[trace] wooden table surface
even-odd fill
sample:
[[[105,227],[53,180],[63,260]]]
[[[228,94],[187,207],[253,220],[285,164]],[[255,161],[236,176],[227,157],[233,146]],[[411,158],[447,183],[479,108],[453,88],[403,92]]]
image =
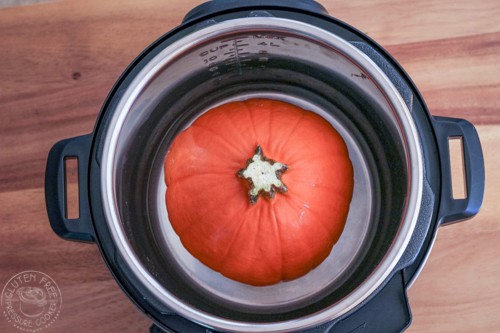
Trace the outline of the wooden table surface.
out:
[[[184,14],[201,1],[161,0],[77,0],[67,1],[13,0],[0,3],[0,288],[16,273],[28,270],[44,271],[57,282],[64,297],[59,319],[45,332],[146,332],[151,321],[136,309],[119,288],[108,271],[95,245],[63,241],[52,232],[46,216],[43,187],[45,162],[49,148],[58,140],[91,132],[101,105],[116,79],[137,54],[162,34],[179,24]],[[388,49],[409,73],[421,91],[432,114],[465,118],[476,124],[482,142],[486,166],[486,194],[481,212],[473,220],[441,228],[428,262],[409,294],[414,321],[408,332],[468,332],[500,332],[500,148],[500,0],[412,0],[326,0],[322,2],[332,14],[365,32]],[[0,315],[0,332],[19,332],[12,326]]]

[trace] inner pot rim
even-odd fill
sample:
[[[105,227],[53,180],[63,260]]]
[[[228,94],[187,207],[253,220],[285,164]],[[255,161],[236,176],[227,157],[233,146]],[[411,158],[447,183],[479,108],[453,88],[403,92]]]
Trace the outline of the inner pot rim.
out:
[[[219,329],[252,332],[282,332],[315,326],[344,315],[369,297],[388,278],[407,247],[416,224],[422,196],[423,170],[422,154],[418,135],[409,110],[398,92],[392,83],[373,61],[352,45],[327,31],[305,23],[286,19],[266,17],[252,17],[232,20],[214,24],[189,35],[168,46],[156,56],[138,73],[122,96],[114,111],[110,124],[106,131],[102,156],[101,189],[106,220],[118,251],[122,254],[132,273],[143,283],[146,288],[177,313],[191,320]],[[391,107],[402,133],[403,144],[407,160],[409,192],[404,214],[396,237],[384,258],[367,279],[345,298],[320,312],[294,320],[268,323],[257,323],[237,321],[219,317],[196,309],[179,299],[163,287],[148,271],[136,256],[125,234],[116,202],[115,188],[116,182],[115,176],[117,149],[121,130],[135,100],[159,71],[194,46],[228,33],[248,32],[253,30],[294,32],[299,35],[313,39],[321,44],[336,50],[363,69],[383,93]]]

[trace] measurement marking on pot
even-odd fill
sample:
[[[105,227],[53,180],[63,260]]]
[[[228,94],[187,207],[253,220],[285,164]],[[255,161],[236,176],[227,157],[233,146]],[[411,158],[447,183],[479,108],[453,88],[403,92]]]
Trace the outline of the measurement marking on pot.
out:
[[[285,37],[283,36],[274,35],[268,34],[254,34],[253,37],[255,39],[269,39],[285,41]]]
[[[220,60],[219,57],[219,53],[231,45],[227,42],[221,42],[219,45],[210,47],[209,49],[206,49],[199,54],[203,61],[206,65],[209,71],[212,72],[212,77],[215,77],[221,74],[219,71]],[[228,52],[224,53],[224,55],[230,54],[235,51],[231,51],[232,49]]]
[[[240,50],[240,45],[238,45],[239,41],[241,43],[242,40],[240,39],[238,40],[233,40],[234,50],[235,48],[235,53],[234,55],[236,60],[238,72],[241,76],[242,72],[242,67],[240,61],[240,54],[241,48]]]
[[[212,46],[202,51],[199,55],[208,69],[213,74],[210,76],[215,77],[221,75],[221,66],[227,66],[227,72],[237,72],[241,75],[244,69],[249,67],[244,64],[252,61],[249,57],[252,53],[246,50],[251,44],[245,41],[251,37],[249,36],[245,36],[234,39],[229,39],[221,41],[219,45]]]
[[[351,76],[351,77],[355,77],[363,79],[363,80],[368,79],[370,78],[366,75],[366,74],[362,72],[361,74],[356,74],[352,73]]]
[[[250,38],[247,36],[242,36],[235,39],[225,39],[220,42],[225,43],[231,43],[236,40],[237,41],[241,42],[242,40]]]

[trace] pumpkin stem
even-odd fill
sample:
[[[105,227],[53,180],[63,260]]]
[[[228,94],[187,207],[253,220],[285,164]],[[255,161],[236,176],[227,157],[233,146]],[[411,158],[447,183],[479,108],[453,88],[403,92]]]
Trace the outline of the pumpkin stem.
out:
[[[265,195],[269,198],[274,198],[276,192],[282,193],[287,192],[287,187],[281,180],[282,174],[288,170],[288,166],[274,161],[265,157],[261,147],[258,145],[252,158],[248,160],[246,168],[238,171],[237,175],[242,178],[246,179],[250,183],[249,198],[251,204],[255,204],[257,201],[260,195]]]

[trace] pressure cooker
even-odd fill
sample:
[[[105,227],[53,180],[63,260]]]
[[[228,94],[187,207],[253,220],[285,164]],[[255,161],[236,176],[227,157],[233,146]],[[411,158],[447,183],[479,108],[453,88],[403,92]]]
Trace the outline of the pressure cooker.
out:
[[[96,243],[110,271],[127,296],[154,321],[151,332],[399,332],[410,326],[411,318],[407,292],[429,255],[438,227],[471,218],[480,209],[484,191],[484,164],[479,138],[473,125],[462,119],[431,116],[419,92],[405,71],[382,47],[361,32],[328,14],[324,7],[312,0],[214,0],[196,7],[186,15],[181,25],[164,35],[140,54],[124,72],[110,92],[98,117],[93,133],[60,141],[53,146],[48,157],[45,182],[46,207],[53,231],[64,239]],[[300,278],[267,286],[252,286],[229,279],[207,267],[186,251],[170,225],[164,199],[163,163],[172,141],[198,117],[217,105],[252,98],[263,98],[283,101],[319,114],[338,131],[346,143],[354,172],[354,189],[345,228],[340,239],[324,262]],[[461,138],[466,188],[465,198],[455,199],[452,192],[449,142],[450,138]],[[78,160],[79,217],[71,219],[67,217],[65,162],[70,157]]]

